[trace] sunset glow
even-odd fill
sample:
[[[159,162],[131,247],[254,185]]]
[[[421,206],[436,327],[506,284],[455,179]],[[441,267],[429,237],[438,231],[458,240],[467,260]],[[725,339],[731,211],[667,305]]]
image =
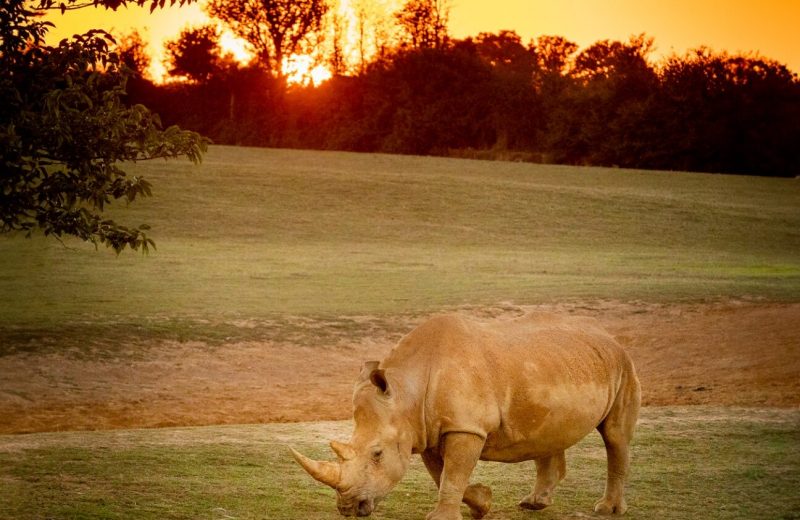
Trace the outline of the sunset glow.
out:
[[[340,0],[327,16],[336,16],[340,24],[340,35],[346,66],[349,70],[358,70],[363,55],[363,61],[368,62],[374,58],[382,41],[388,38],[393,28],[393,14],[402,7],[402,0]],[[331,41],[334,37],[333,30],[329,29],[327,36]]]
[[[323,65],[314,63],[314,59],[311,56],[305,55],[293,56],[284,61],[284,71],[288,83],[307,85],[309,84],[318,85],[332,77],[331,71]]]
[[[245,63],[249,62],[253,56],[247,46],[246,42],[238,38],[228,31],[222,30],[220,38],[220,46],[225,54],[231,54],[237,62]]]
[[[543,0],[459,0],[451,3],[450,33],[457,38],[508,29],[517,31],[525,42],[539,35],[561,35],[583,47],[602,39],[626,40],[632,34],[644,33],[655,38],[657,59],[673,52],[680,54],[703,45],[732,52],[752,51],[785,63],[795,72],[800,71],[800,38],[796,38],[796,21],[800,19],[800,2],[769,0],[757,3],[746,0],[733,0],[723,3],[707,0],[674,0],[667,2],[632,0],[610,0],[601,3],[582,0],[565,0],[557,3]],[[52,12],[47,17],[57,25],[50,33],[49,40],[54,43],[65,37],[94,28],[103,28],[119,35],[138,30],[149,43],[153,59],[151,74],[155,80],[161,80],[165,74],[163,45],[165,41],[176,38],[182,28],[209,23],[201,2],[182,7],[172,6],[150,13],[148,8],[130,7],[112,11],[88,8],[63,14]],[[377,45],[393,27],[392,13],[402,4],[402,0],[340,0],[328,13],[338,15],[347,71],[358,72],[362,52],[367,62],[375,55]],[[243,63],[250,58],[246,45],[229,33],[223,31],[222,48]],[[308,77],[306,59],[296,60],[292,77]],[[315,83],[324,79],[323,71],[317,68],[311,75]],[[331,43],[333,35],[329,28],[324,40]]]

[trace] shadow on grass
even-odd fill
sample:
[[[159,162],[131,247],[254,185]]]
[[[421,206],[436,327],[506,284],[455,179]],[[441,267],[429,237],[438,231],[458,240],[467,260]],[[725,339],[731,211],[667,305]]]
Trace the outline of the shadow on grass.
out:
[[[261,341],[309,346],[336,344],[340,342],[355,342],[367,337],[378,337],[394,342],[410,329],[417,318],[409,315],[397,317],[343,317],[285,316],[261,319],[226,319],[154,318],[110,320],[99,322],[88,321],[40,327],[26,326],[0,326],[0,357],[23,353],[49,354],[58,353],[79,359],[128,358],[137,359],[146,355],[148,351],[164,342],[193,343],[210,349],[225,343]]]

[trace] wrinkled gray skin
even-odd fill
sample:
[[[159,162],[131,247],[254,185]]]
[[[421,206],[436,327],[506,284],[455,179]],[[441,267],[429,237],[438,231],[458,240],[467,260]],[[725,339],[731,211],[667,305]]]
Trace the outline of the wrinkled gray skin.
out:
[[[628,448],[638,415],[641,389],[631,361],[622,348],[592,319],[538,313],[515,320],[483,324],[457,316],[441,316],[431,319],[404,337],[383,362],[367,362],[355,386],[353,398],[355,430],[349,443],[331,442],[338,462],[316,462],[292,450],[294,457],[314,478],[336,489],[338,510],[344,516],[368,516],[406,472],[412,454],[419,454],[439,489],[439,500],[427,520],[461,520],[460,504],[465,502],[474,518],[482,518],[491,508],[491,491],[485,486],[468,482],[478,459],[503,462],[536,461],[537,473],[533,491],[520,502],[521,508],[540,509],[552,504],[554,488],[566,473],[564,451],[596,428],[602,436],[607,448],[608,474],[604,496],[595,504],[595,511],[604,515],[625,513],[624,486],[629,464]]]

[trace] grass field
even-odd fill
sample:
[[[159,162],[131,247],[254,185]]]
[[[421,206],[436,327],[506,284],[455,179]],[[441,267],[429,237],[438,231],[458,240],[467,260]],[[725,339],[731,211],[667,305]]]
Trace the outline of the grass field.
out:
[[[67,248],[52,239],[0,236],[0,329],[7,341],[25,340],[27,333],[81,329],[85,335],[146,334],[222,336],[259,333],[229,325],[232,320],[292,315],[327,316],[423,313],[463,304],[532,303],[569,299],[705,300],[729,297],[762,297],[774,300],[800,299],[800,184],[797,180],[588,168],[381,155],[212,147],[199,168],[185,162],[148,162],[130,167],[130,174],[145,175],[155,186],[155,197],[113,210],[113,215],[130,224],[150,223],[158,249],[147,257],[130,252],[120,256],[70,241]]]
[[[141,519],[259,519],[282,520],[339,518],[332,491],[313,481],[292,460],[285,445],[291,443],[313,456],[330,458],[326,443],[330,438],[347,439],[351,426],[346,422],[190,428],[0,436],[0,518]],[[800,519],[800,412],[693,407],[688,408],[645,408],[634,445],[632,476],[628,491],[629,519]],[[515,506],[532,485],[533,463],[512,464],[481,463],[472,479],[492,486],[494,497],[492,520],[579,518],[595,517],[591,512],[594,501],[602,495],[606,459],[599,435],[593,434],[567,452],[568,476],[558,488],[555,505],[541,512],[522,511]],[[435,502],[435,487],[416,456],[409,472],[372,517],[399,520],[423,518]]]
[[[182,395],[157,381],[142,389],[147,362],[174,364],[172,375],[225,374],[220,399],[228,399],[224,385],[242,385],[236,375],[252,366],[240,356],[232,367],[216,357],[254,339],[246,348],[306,348],[321,345],[350,362],[346,340],[385,342],[428,313],[459,306],[502,309],[505,301],[518,305],[572,301],[609,300],[663,303],[727,300],[800,301],[800,184],[797,180],[553,166],[398,156],[212,147],[203,164],[145,162],[129,169],[153,182],[156,196],[111,212],[125,224],[151,223],[158,249],[148,256],[128,252],[120,256],[76,242],[16,236],[0,236],[0,355],[8,367],[42,367],[26,373],[50,395],[48,403],[0,383],[0,396],[8,409],[25,411],[51,404],[57,425],[60,396],[80,414],[110,402],[107,384],[119,386],[115,371],[134,370],[127,382],[132,401],[116,397],[121,413],[160,399],[169,404],[210,391],[201,378]],[[337,519],[332,492],[314,483],[292,462],[284,445],[290,441],[311,455],[325,457],[328,437],[347,438],[349,423],[290,424],[102,432],[74,432],[0,436],[0,518],[206,518]],[[628,518],[800,519],[800,411],[665,407],[645,409],[636,443]],[[492,485],[496,503],[492,519],[586,518],[603,489],[604,453],[595,434],[569,452],[569,474],[552,509],[539,513],[521,512],[514,506],[530,487],[533,465],[481,465],[476,479]],[[422,518],[436,500],[433,485],[418,460],[375,517],[386,519]],[[716,342],[689,326],[680,337],[693,355],[732,355],[740,349],[714,350]],[[148,356],[157,348],[208,349],[195,368],[181,367],[186,360]],[[654,338],[627,331],[632,349],[667,348]],[[794,354],[782,331],[760,329],[772,344]],[[759,363],[737,358],[719,366],[757,368]],[[713,376],[714,392],[725,389],[723,377]],[[247,380],[256,390],[272,382]],[[630,312],[647,312],[647,306],[636,304]],[[61,377],[66,359],[73,371]]]

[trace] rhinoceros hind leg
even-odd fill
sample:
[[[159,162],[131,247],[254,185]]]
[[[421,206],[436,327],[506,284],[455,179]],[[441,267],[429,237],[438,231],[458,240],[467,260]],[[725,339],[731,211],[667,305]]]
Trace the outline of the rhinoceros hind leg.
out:
[[[552,505],[555,486],[563,479],[566,474],[566,464],[564,452],[563,451],[555,455],[548,457],[536,459],[537,474],[536,478],[536,482],[531,493],[521,500],[519,506],[525,509],[540,510]]]
[[[607,454],[607,480],[604,495],[595,505],[594,512],[601,514],[625,514],[627,507],[624,497],[624,488],[629,468],[629,445],[632,440],[640,405],[640,389],[638,379],[634,376],[629,378],[620,390],[609,414],[597,428],[603,439]]]
[[[624,488],[629,466],[629,450],[628,446],[629,438],[617,431],[608,432],[612,428],[605,428],[601,425],[600,430],[606,446],[608,473],[604,496],[594,505],[594,511],[599,514],[624,514],[627,509],[624,497]]]
[[[490,487],[480,484],[471,484],[466,489],[464,493],[463,502],[469,507],[472,518],[478,520],[484,517],[490,511],[492,502],[492,493]],[[439,488],[441,476],[444,466],[444,461],[437,450],[426,450],[421,455],[426,468]]]

